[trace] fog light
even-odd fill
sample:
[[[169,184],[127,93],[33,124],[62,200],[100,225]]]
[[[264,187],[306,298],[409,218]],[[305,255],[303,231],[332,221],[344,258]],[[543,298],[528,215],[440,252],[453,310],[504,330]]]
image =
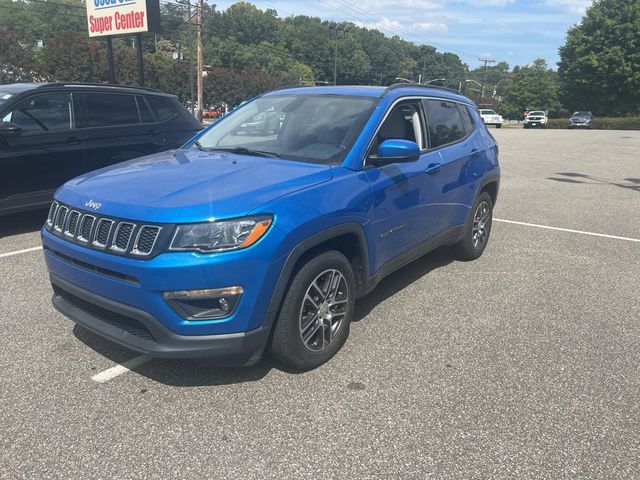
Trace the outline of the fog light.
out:
[[[224,297],[221,297],[219,300],[220,307],[225,313],[229,311],[230,308],[228,300]]]
[[[239,286],[228,287],[215,289],[169,291],[162,294],[167,303],[180,315],[187,320],[210,320],[223,318],[232,314],[236,308],[243,292],[243,288]]]

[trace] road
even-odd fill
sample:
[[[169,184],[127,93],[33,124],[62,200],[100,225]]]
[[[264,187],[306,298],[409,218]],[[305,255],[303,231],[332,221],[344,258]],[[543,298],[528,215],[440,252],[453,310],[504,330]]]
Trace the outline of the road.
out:
[[[188,361],[148,360],[86,332],[56,312],[50,304],[51,292],[41,252],[36,248],[43,212],[0,219],[0,393],[0,479],[282,479],[293,478],[336,479],[557,479],[562,478],[637,479],[640,471],[640,220],[640,132],[492,129],[500,144],[503,178],[491,239],[484,256],[476,262],[454,262],[440,249],[386,278],[373,293],[360,301],[348,344],[332,361],[311,372],[298,374],[283,370],[270,359],[247,369],[220,369]]]

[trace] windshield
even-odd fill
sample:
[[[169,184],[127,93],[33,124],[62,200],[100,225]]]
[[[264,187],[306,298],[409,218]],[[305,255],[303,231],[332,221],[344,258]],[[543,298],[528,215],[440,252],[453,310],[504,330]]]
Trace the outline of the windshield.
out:
[[[203,150],[230,150],[245,154],[271,155],[289,159],[320,163],[338,163],[342,161],[356,140],[378,99],[365,97],[334,95],[292,95],[272,95],[261,97],[245,105],[232,114],[220,120],[197,140],[194,146]]]
[[[480,110],[482,116],[483,115],[496,115],[496,114],[493,110],[483,109],[484,110]]]
[[[585,117],[590,115],[590,112],[584,111],[576,111],[578,112],[574,112],[572,116]]]
[[[534,111],[529,113],[530,116],[545,116],[545,112],[541,111]]]
[[[12,93],[0,91],[0,109],[13,95]]]

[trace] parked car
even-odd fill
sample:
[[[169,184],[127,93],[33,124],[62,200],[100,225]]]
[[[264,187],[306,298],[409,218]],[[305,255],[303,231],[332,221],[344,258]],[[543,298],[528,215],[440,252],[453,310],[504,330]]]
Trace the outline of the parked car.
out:
[[[546,112],[542,111],[531,111],[526,117],[523,121],[523,128],[546,128],[548,123],[548,118]]]
[[[593,114],[589,111],[575,111],[569,119],[568,128],[585,128],[590,129],[592,124],[593,118]]]
[[[503,123],[503,117],[497,114],[494,110],[490,109],[480,109],[479,111],[483,121],[487,125],[492,125],[497,128],[501,128]]]
[[[46,206],[50,203],[54,191],[66,181],[83,173],[136,157],[178,147],[193,136],[202,127],[178,101],[176,97],[151,89],[94,84],[49,83],[45,84],[22,84],[0,85],[0,215]]]
[[[311,369],[330,359],[347,340],[356,300],[371,291],[385,276],[439,246],[452,246],[452,253],[463,260],[477,259],[487,247],[499,185],[498,147],[470,99],[446,89],[404,84],[387,87],[304,87],[281,89],[258,97],[222,118],[182,148],[123,163],[70,180],[56,194],[41,236],[53,290],[53,303],[59,311],[94,332],[121,345],[156,357],[179,358],[207,357],[229,364],[248,365],[258,361],[267,349],[283,362],[299,369]],[[273,112],[283,119],[276,135],[251,137],[240,133],[241,125],[270,120],[264,112]]]

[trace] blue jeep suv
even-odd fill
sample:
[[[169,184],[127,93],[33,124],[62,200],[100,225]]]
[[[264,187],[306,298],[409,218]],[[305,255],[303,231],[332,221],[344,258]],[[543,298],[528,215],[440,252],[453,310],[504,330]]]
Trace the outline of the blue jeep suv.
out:
[[[386,87],[297,87],[275,90],[251,100],[177,149],[147,156],[85,174],[66,183],[57,191],[41,236],[54,294],[53,303],[59,311],[93,332],[136,351],[163,358],[211,358],[226,364],[251,365],[268,350],[279,360],[298,369],[311,369],[327,361],[342,347],[348,336],[356,299],[370,292],[383,277],[439,246],[449,246],[458,258],[469,260],[479,257],[487,245],[499,184],[498,147],[470,99],[441,88],[405,84]]]

